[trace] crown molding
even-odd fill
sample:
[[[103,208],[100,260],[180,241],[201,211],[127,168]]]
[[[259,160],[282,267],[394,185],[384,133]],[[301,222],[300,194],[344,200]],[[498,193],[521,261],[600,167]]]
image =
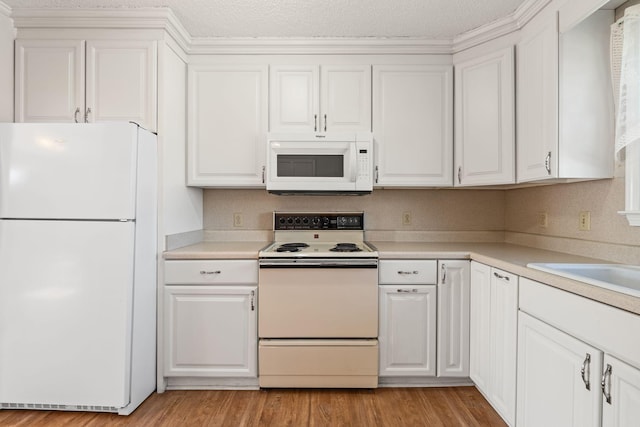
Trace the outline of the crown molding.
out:
[[[553,0],[525,0],[514,12],[502,18],[461,34],[455,37],[452,44],[452,51],[456,53],[497,38],[511,33],[520,29],[548,4]]]
[[[363,54],[452,54],[451,40],[433,40],[417,38],[326,38],[192,38],[187,53],[192,54],[202,55],[209,54]]]
[[[1,0],[0,1],[0,16],[12,17],[11,16],[11,8],[5,3]]]
[[[327,38],[235,38],[192,37],[169,7],[147,8],[53,9],[33,9],[19,8],[13,9],[0,0],[0,15],[5,14],[13,19],[15,29],[148,29],[165,30],[187,54],[201,55],[214,54],[401,54],[437,54],[450,55],[518,30],[552,0],[527,0],[510,15],[457,36],[453,40],[401,37],[393,38],[349,38],[345,37]]]
[[[49,9],[38,8],[28,9],[14,8],[11,13],[16,29],[125,29],[148,30],[166,30],[184,50],[188,50],[191,38],[171,9],[164,7],[160,8],[140,8],[130,9],[118,8],[82,9],[67,9],[63,8]]]

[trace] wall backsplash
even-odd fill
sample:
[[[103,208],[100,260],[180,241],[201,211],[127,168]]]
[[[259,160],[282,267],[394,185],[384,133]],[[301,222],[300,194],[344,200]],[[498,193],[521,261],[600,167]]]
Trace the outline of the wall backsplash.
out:
[[[272,195],[263,190],[227,190],[212,189],[204,191],[204,226],[206,230],[272,230],[272,212],[276,210],[285,211],[347,211],[352,210],[365,212],[365,226],[367,230],[434,231],[502,231],[504,227],[504,191],[490,190],[477,191],[467,190],[375,190],[371,195],[361,196],[282,196]],[[243,227],[233,227],[233,213],[242,213]],[[411,212],[411,225],[403,225],[402,218],[404,212]]]
[[[263,190],[231,190],[209,189],[204,192],[204,228],[209,231],[263,231],[272,229],[272,214],[273,210],[330,211],[364,210],[366,214],[365,221],[366,229],[382,236],[396,237],[400,240],[445,240],[449,238],[459,241],[472,236],[476,240],[495,241],[496,237],[506,242],[620,262],[640,265],[640,227],[629,227],[625,218],[616,212],[624,209],[624,173],[619,168],[614,179],[506,190],[376,190],[369,196],[278,196],[269,194]],[[591,231],[580,231],[577,225],[580,211],[589,211],[591,216]],[[548,212],[548,224],[546,228],[538,225],[538,212]],[[233,227],[234,212],[242,214],[242,227]],[[411,212],[411,225],[402,225],[403,212]]]

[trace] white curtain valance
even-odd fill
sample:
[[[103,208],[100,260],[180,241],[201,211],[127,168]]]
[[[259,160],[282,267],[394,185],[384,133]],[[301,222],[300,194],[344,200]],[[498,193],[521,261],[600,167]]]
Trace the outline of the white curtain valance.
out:
[[[612,27],[612,66],[614,91],[617,95],[616,112],[616,153],[625,147],[640,140],[640,5],[636,5],[626,9],[624,15],[623,22],[617,22]],[[619,80],[615,77],[619,74]],[[620,50],[620,40],[622,45]]]

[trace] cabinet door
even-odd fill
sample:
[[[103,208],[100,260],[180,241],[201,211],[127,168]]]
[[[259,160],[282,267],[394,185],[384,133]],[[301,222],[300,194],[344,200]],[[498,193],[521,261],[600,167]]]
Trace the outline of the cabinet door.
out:
[[[515,91],[514,48],[512,46],[501,50],[456,64],[455,69],[455,156],[456,174],[454,181],[456,186],[506,184],[515,182]]]
[[[465,260],[442,260],[438,261],[440,268],[440,278],[438,286],[438,326],[437,339],[438,359],[437,375],[443,377],[469,377],[469,345],[470,279],[469,275],[470,267],[470,262]]]
[[[75,118],[79,121],[83,120],[85,89],[84,73],[85,61],[85,43],[81,40],[15,40],[15,122],[68,122],[73,123]]]
[[[550,7],[544,10],[524,27],[521,32],[522,39],[517,45],[517,161],[517,182],[523,182],[557,177],[558,116],[558,19],[556,10]]]
[[[346,65],[344,66],[321,66],[320,127],[322,132],[347,131],[358,131],[371,132],[371,66],[356,66]]]
[[[569,335],[520,311],[519,315],[518,360],[518,398],[517,425],[525,427],[552,426],[596,427],[600,424],[602,395],[599,385],[599,375],[602,364],[602,352]],[[637,418],[632,422],[623,425],[633,425]]]
[[[513,424],[515,420],[516,398],[516,361],[517,339],[518,287],[518,276],[492,268],[491,274],[490,319],[490,360],[491,366],[489,399],[496,409],[509,424]]]
[[[253,286],[165,286],[165,358],[164,375],[169,376],[251,377],[257,377],[257,319],[255,306],[257,287]]]
[[[490,285],[491,269],[489,266],[475,262],[471,262],[470,275],[470,280],[471,284],[470,291],[470,377],[478,389],[486,396],[489,394],[490,374],[490,367],[491,363],[490,354],[490,317],[491,289]]]
[[[380,376],[436,376],[436,285],[381,285],[379,289],[379,302],[380,306],[379,321]]]
[[[604,390],[611,399],[604,398],[602,424],[604,427],[623,426],[628,426],[637,425],[640,418],[640,370],[625,363],[607,354],[604,357],[603,373],[604,371]],[[597,393],[597,380],[594,386]]]
[[[264,174],[268,112],[267,110],[268,70],[267,65],[190,65],[188,72],[188,185],[200,186],[243,187],[264,187]]]
[[[319,101],[319,66],[271,66],[270,73],[270,101],[269,105],[270,123],[270,132],[279,132],[296,131],[305,132],[320,132]]]
[[[453,92],[452,65],[415,65],[373,67],[373,128],[376,158],[376,176],[375,185],[392,187],[451,186],[453,179],[452,175],[453,145]]]
[[[86,115],[89,122],[120,121],[133,121],[150,130],[156,130],[157,104],[156,100],[157,86],[157,41],[113,40],[87,41],[86,88]]]

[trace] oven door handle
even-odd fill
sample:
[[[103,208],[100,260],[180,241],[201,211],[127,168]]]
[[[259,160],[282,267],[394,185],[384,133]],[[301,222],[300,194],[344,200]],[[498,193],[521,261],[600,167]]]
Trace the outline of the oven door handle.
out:
[[[349,259],[341,258],[339,259],[261,259],[259,262],[259,268],[378,268],[378,259]]]

